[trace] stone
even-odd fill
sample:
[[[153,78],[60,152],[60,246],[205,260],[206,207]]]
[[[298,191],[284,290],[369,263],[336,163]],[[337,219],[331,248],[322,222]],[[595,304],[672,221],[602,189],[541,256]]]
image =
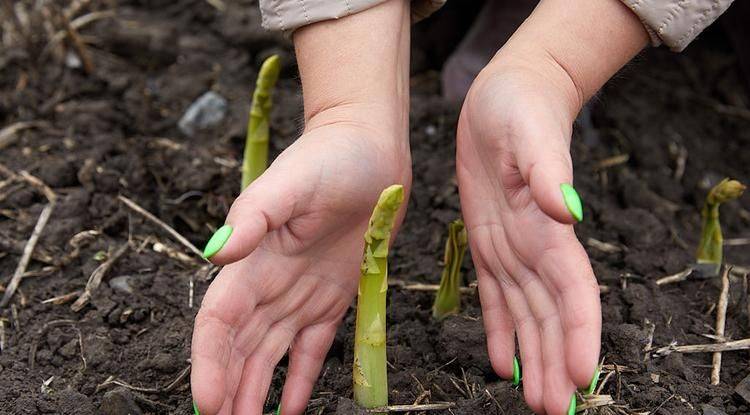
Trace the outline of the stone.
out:
[[[132,281],[133,277],[130,275],[120,275],[122,276],[117,276],[109,280],[109,286],[115,291],[127,294],[133,294],[134,290],[132,285]]]
[[[213,91],[209,91],[202,95],[190,105],[178,123],[179,129],[188,136],[192,136],[199,130],[205,129],[215,125],[223,120],[227,112],[228,105],[226,99]]]

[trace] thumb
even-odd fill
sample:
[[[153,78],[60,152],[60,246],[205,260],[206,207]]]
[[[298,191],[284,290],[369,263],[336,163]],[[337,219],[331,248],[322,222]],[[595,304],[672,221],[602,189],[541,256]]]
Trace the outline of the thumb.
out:
[[[279,175],[269,170],[247,187],[233,203],[228,214],[224,225],[218,229],[208,241],[204,250],[204,257],[210,260],[214,264],[223,265],[235,262],[251,254],[261,242],[266,234],[281,227],[290,220],[300,194],[298,189],[300,181],[289,177],[285,180],[280,180]]]
[[[561,138],[546,141],[532,139],[525,142],[517,152],[518,167],[523,178],[530,189],[532,197],[541,210],[556,221],[566,224],[570,224],[583,220],[583,211],[581,199],[572,184],[573,175],[571,158],[568,146],[568,140]]]

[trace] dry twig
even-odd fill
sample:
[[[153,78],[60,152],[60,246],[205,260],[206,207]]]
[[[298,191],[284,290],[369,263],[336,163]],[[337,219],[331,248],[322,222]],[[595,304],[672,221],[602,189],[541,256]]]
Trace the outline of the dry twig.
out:
[[[14,123],[5,127],[0,130],[0,150],[1,150],[15,143],[18,138],[18,133],[23,130],[41,127],[48,125],[46,122],[40,121],[23,121]]]
[[[115,12],[111,10],[106,11],[101,11],[93,12],[75,19],[70,22],[70,28],[76,31],[89,24],[95,21],[107,18],[115,17]],[[60,30],[52,36],[48,43],[41,52],[40,56],[43,57],[55,50],[57,46],[68,34],[66,30]]]
[[[398,287],[405,290],[418,291],[439,291],[439,285],[433,284],[426,284],[395,279],[388,279],[388,285],[391,286]],[[476,292],[476,284],[472,284],[467,287],[460,287],[460,292],[466,294],[470,294]]]
[[[581,412],[586,410],[595,408],[599,407],[608,406],[615,404],[615,402],[610,395],[588,395],[585,400],[576,406],[576,412]]]
[[[76,312],[81,310],[89,301],[93,293],[99,286],[103,278],[117,260],[124,255],[130,245],[126,242],[119,248],[115,252],[115,253],[93,271],[88,280],[83,292],[77,300],[71,305],[71,309]]]
[[[684,175],[686,163],[688,156],[688,152],[687,148],[682,145],[672,141],[669,145],[669,150],[673,157],[675,161],[674,175],[673,176],[675,180],[680,181]]]
[[[23,277],[39,238],[43,231],[51,215],[56,203],[57,196],[47,185],[37,178],[24,171],[17,175],[5,166],[0,164],[0,172],[10,177],[20,177],[45,195],[49,202],[42,211],[32,232],[32,233],[25,246],[17,267],[12,277],[0,302],[0,309],[6,306],[15,292]]]
[[[158,253],[162,253],[171,258],[176,260],[189,266],[193,266],[200,265],[194,258],[177,249],[173,248],[166,244],[157,241],[152,244],[152,250]]]
[[[79,290],[51,298],[42,301],[41,304],[47,304],[51,303],[57,305],[61,305],[73,300],[78,297],[82,294],[82,290]]]
[[[732,238],[728,239],[724,239],[723,243],[725,247],[726,246],[739,246],[750,245],[750,238]]]
[[[738,340],[718,343],[708,344],[688,345],[678,346],[673,344],[653,350],[653,356],[666,356],[673,352],[682,353],[708,353],[745,350],[750,349],[750,338],[747,338]]]
[[[453,402],[441,402],[437,403],[426,404],[410,405],[394,405],[383,407],[370,409],[366,412],[376,413],[381,412],[396,412],[425,411],[429,411],[446,410],[455,407],[456,404]]]
[[[1,316],[0,319],[0,353],[4,351],[6,338],[5,337],[5,321]]]
[[[605,169],[626,163],[629,160],[630,156],[629,154],[621,154],[617,155],[603,159],[596,163],[594,167],[595,171],[597,171]]]
[[[227,7],[223,0],[205,0],[206,2],[220,12],[225,12]]]
[[[690,267],[686,269],[677,273],[658,279],[656,282],[657,285],[660,286],[667,284],[683,281],[687,279],[693,272],[693,268]]]
[[[612,243],[606,242],[601,241],[594,238],[587,238],[587,245],[602,252],[607,253],[618,253],[623,251],[624,249],[621,247]]]
[[[145,393],[167,393],[172,391],[178,386],[180,382],[187,378],[190,372],[191,366],[189,365],[178,373],[176,378],[164,386],[150,387],[142,387],[134,386],[116,378],[115,376],[110,376],[102,383],[96,386],[96,392],[110,385],[116,385],[135,391]]]
[[[721,290],[717,308],[716,327],[715,334],[719,337],[723,337],[725,333],[726,317],[729,293],[729,273],[732,267],[726,266],[721,278],[722,282]],[[721,351],[714,352],[712,360],[711,383],[713,385],[718,385],[720,382],[720,375],[722,359]]]
[[[63,27],[64,32],[69,39],[72,46],[79,58],[86,74],[91,74],[94,69],[92,60],[84,42],[83,41],[77,30],[71,23],[67,15],[56,6],[50,6],[50,14],[58,21],[59,25]]]
[[[8,303],[18,287],[29,263],[34,249],[50,217],[56,203],[52,201],[45,206],[41,213],[30,237],[27,242],[21,258],[13,275],[0,302],[0,308],[5,307]]]
[[[171,227],[127,197],[121,195],[117,198],[131,209],[138,213],[147,219],[160,227],[196,255],[204,260],[202,252],[184,237]]]

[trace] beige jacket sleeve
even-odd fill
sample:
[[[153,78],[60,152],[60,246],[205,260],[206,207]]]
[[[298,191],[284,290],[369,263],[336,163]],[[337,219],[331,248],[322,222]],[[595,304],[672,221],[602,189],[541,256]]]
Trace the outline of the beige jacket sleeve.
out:
[[[262,24],[264,28],[271,30],[279,30],[289,33],[300,27],[319,21],[341,18],[372,7],[387,0],[260,0],[260,7],[262,15]],[[442,6],[448,0],[413,0],[412,5],[412,20],[416,22],[428,16]]]
[[[650,36],[654,47],[664,43],[674,51],[681,51],[704,29],[716,20],[731,4],[734,0],[620,0],[639,16]]]

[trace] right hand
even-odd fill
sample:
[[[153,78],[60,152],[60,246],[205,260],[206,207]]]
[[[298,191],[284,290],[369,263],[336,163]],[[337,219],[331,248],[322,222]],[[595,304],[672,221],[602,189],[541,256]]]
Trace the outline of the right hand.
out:
[[[275,367],[288,349],[289,364],[281,401],[282,413],[287,415],[303,414],[338,325],[357,292],[365,231],[374,205],[383,189],[392,184],[403,184],[407,193],[411,183],[410,158],[405,128],[388,122],[378,122],[381,109],[344,107],[324,111],[309,121],[307,131],[276,159],[266,172],[246,189],[233,204],[226,221],[234,229],[224,247],[210,260],[217,264],[226,264],[207,291],[196,319],[192,345],[192,366],[191,380],[193,397],[203,415],[220,414],[261,415]],[[368,121],[348,121],[357,118]]]

